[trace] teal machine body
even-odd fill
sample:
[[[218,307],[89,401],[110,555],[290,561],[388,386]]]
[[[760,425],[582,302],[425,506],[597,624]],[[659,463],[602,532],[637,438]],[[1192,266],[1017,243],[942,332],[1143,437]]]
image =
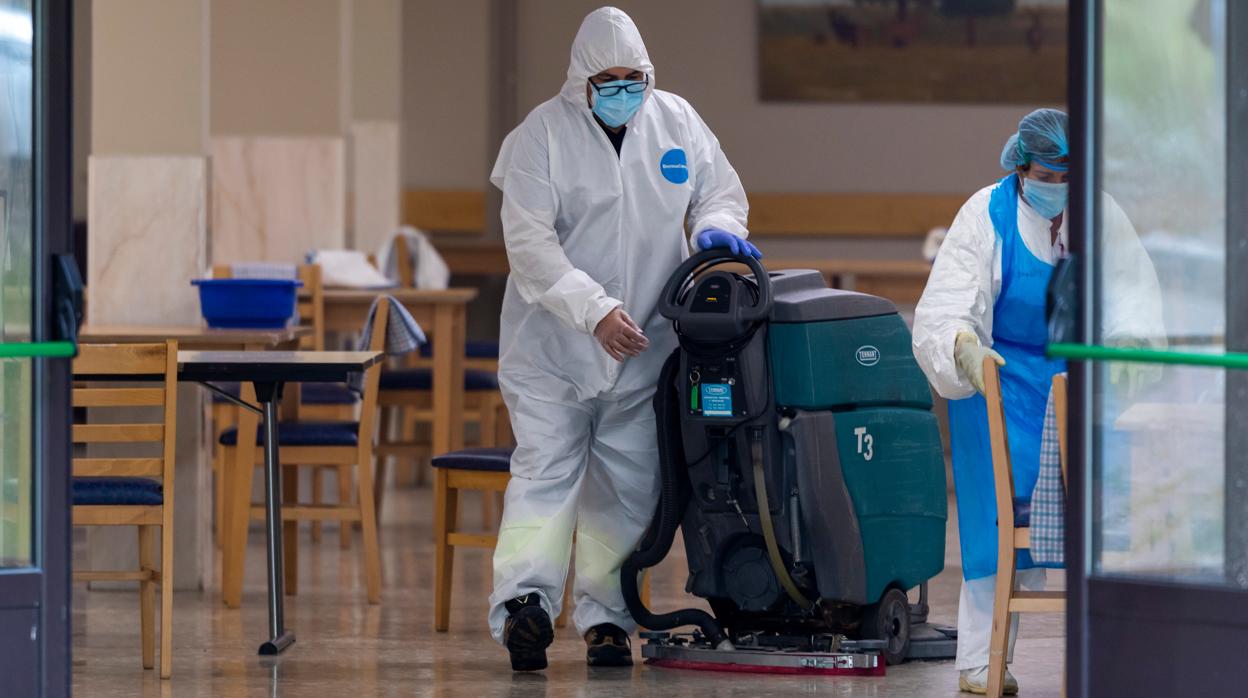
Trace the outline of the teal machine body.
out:
[[[664,366],[655,400],[663,481],[661,500],[647,537],[625,564],[621,579],[630,612],[645,627],[658,630],[696,623],[712,645],[765,633],[791,638],[832,632],[849,638],[882,640],[889,664],[911,655],[911,626],[926,622],[926,603],[910,604],[907,593],[943,571],[948,500],[943,449],[928,383],[912,355],[910,331],[894,305],[884,298],[828,288],[821,274],[810,270],[766,272],[756,260],[731,258],[712,250],[692,257],[673,275],[660,301],[660,312],[673,321],[681,345]],[[686,591],[708,600],[715,618],[694,609],[664,614],[652,614],[637,598],[637,573],[665,557],[677,528],[682,533],[689,569]],[[752,276],[713,268],[727,260],[751,265]]]
[[[768,334],[771,371],[777,408],[797,411],[788,430],[798,467],[801,514],[810,528],[839,527],[839,538],[856,537],[859,541],[844,541],[840,552],[862,550],[861,577],[845,564],[822,565],[823,555],[814,559],[816,578],[827,581],[820,590],[842,600],[867,604],[878,600],[889,587],[912,589],[943,570],[947,511],[945,469],[940,434],[927,381],[913,358],[910,332],[891,302],[881,298],[826,288],[819,273],[779,272],[772,280],[777,295]],[[853,508],[853,518],[828,513],[828,483],[842,482]]]

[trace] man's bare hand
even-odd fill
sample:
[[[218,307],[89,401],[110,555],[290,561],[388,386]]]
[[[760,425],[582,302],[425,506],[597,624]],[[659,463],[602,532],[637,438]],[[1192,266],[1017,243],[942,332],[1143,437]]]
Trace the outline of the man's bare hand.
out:
[[[618,362],[623,362],[626,357],[636,357],[648,347],[648,340],[641,329],[622,308],[615,308],[595,326],[594,335],[606,352]]]

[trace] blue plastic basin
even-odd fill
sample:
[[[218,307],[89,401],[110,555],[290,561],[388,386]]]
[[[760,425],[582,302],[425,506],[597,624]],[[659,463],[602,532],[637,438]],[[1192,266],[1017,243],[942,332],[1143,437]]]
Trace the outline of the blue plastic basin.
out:
[[[302,285],[301,281],[285,279],[198,279],[191,282],[199,289],[201,312],[210,328],[264,328],[268,329],[285,327],[295,313],[296,307],[297,288]]]

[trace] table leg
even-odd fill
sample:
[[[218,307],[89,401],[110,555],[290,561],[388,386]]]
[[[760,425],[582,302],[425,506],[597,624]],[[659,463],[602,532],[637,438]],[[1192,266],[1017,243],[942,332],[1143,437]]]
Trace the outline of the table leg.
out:
[[[286,632],[284,621],[283,534],[281,506],[282,486],[282,469],[280,463],[278,431],[278,411],[281,387],[281,383],[257,386],[257,392],[264,407],[264,461],[269,620],[270,639],[259,647],[259,655],[277,655],[296,640],[293,632]]]

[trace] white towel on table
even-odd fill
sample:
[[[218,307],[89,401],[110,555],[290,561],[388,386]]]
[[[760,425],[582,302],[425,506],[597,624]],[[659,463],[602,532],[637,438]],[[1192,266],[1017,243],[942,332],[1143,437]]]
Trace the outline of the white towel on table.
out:
[[[367,257],[363,252],[351,250],[318,250],[308,254],[307,261],[320,266],[323,286],[330,287],[368,289],[390,288],[395,285],[369,263]]]

